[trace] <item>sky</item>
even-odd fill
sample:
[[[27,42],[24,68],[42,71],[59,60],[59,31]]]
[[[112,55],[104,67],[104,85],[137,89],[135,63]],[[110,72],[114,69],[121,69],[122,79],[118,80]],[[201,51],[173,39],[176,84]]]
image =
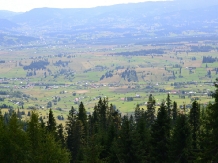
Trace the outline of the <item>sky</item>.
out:
[[[48,7],[55,8],[87,8],[99,6],[106,6],[116,4],[129,3],[133,3],[149,1],[158,1],[156,0],[0,0],[0,10],[6,10],[18,12],[23,12],[28,11],[34,8]],[[157,0],[160,1],[162,0]]]

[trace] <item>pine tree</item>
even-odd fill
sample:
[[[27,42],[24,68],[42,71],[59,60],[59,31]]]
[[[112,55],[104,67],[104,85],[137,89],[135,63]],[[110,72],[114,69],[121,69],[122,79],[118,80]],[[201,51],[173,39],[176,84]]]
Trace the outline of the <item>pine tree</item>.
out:
[[[28,135],[30,150],[29,148],[31,159],[30,161],[38,160],[37,159],[40,153],[39,151],[40,143],[42,140],[41,134],[40,125],[38,122],[38,114],[34,112],[32,112],[30,117],[30,121],[28,122],[27,135]]]
[[[133,151],[133,146],[132,131],[130,129],[130,124],[129,120],[127,116],[124,116],[122,120],[122,124],[119,135],[118,142],[118,148],[117,157],[120,162],[131,163],[135,161],[136,159],[135,155],[135,151]]]
[[[55,134],[56,130],[56,121],[53,114],[53,112],[50,108],[49,113],[47,125],[47,131]]]
[[[85,108],[82,102],[81,102],[79,106],[79,110],[78,114],[77,119],[81,121],[84,127],[84,130],[87,131],[87,116]]]
[[[136,124],[136,127],[133,134],[133,148],[135,152],[136,156],[136,158],[135,162],[139,162],[141,163],[146,162],[150,162],[149,158],[150,156],[150,133],[148,128],[147,127],[146,121],[144,116],[141,116],[139,120]]]
[[[215,91],[213,94],[213,98],[215,99],[215,103],[213,104],[208,105],[207,112],[207,117],[205,118],[205,122],[204,127],[205,125],[204,132],[203,136],[204,134],[203,140],[207,140],[201,143],[204,143],[204,148],[203,148],[201,157],[199,158],[201,162],[218,162],[218,149],[217,151],[218,143],[218,104],[218,80],[217,78],[215,85],[216,90]]]
[[[2,142],[4,147],[3,149],[3,153],[0,154],[3,154],[3,162],[12,162],[10,163],[17,162],[27,162],[28,160],[27,156],[29,155],[28,150],[27,134],[23,131],[23,127],[22,127],[20,122],[15,112],[11,114],[11,116],[8,124],[6,128],[5,127],[4,141]]]
[[[189,122],[191,127],[192,139],[192,148],[194,151],[195,153],[198,148],[198,140],[200,125],[200,107],[197,101],[194,101],[192,104],[191,111],[190,109]]]
[[[165,105],[162,103],[159,109],[158,113],[157,118],[154,123],[151,127],[151,162],[163,162],[163,163],[168,161],[169,148],[170,130],[170,119]]]
[[[74,147],[73,146],[74,138],[74,134],[75,128],[74,130],[76,123],[76,115],[75,111],[76,111],[72,105],[71,111],[70,109],[66,124],[66,129],[67,135],[66,140],[67,148],[71,153],[71,157],[76,157],[73,154]],[[71,162],[74,162],[75,158],[71,158]]]
[[[138,103],[135,109],[135,113],[134,111],[135,115],[135,119],[136,123],[139,121],[141,114],[141,113]]]
[[[107,115],[108,103],[108,99],[106,99],[104,98],[102,102],[101,97],[98,103],[99,117],[100,122],[102,129],[107,129],[107,124],[106,126],[107,122]]]
[[[66,145],[65,141],[64,128],[62,124],[61,124],[60,123],[57,127],[57,137],[60,142],[64,148]]]
[[[73,134],[73,138],[72,141],[73,139],[72,147],[73,145],[72,156],[75,158],[75,162],[79,162],[84,160],[83,149],[85,145],[85,141],[84,137],[85,137],[84,127],[81,121],[79,120],[77,120],[74,128]]]
[[[64,148],[62,146],[60,143],[61,142],[56,141],[56,139],[52,133],[44,132],[45,134],[43,140],[42,138],[42,143],[40,145],[40,154],[36,161],[35,159],[33,162],[48,163],[60,162],[63,163],[69,163],[70,161],[70,153]]]
[[[171,118],[171,112],[172,102],[170,98],[170,94],[168,92],[166,100],[166,106],[169,118],[170,116]]]
[[[27,133],[29,141],[29,147],[30,145],[29,152],[30,152],[29,157],[29,161],[32,162],[63,162],[68,163],[70,160],[70,155],[68,151],[63,147],[59,141],[56,141],[56,139],[55,135],[51,132],[47,132],[47,130],[46,128],[42,128],[40,123],[39,122],[38,114],[37,114],[34,112],[32,112],[29,123],[28,124]]]
[[[177,104],[174,100],[173,104],[172,115],[173,124],[175,124],[178,114],[178,111]]]
[[[67,139],[66,137],[67,148],[70,150],[71,154],[71,162],[73,163],[77,161],[81,161],[85,158],[83,158],[83,154],[82,149],[83,151],[83,146],[85,143],[85,139],[84,141],[85,134],[83,122],[80,119],[79,121],[77,115],[76,117],[75,108],[74,110],[73,106],[69,112],[68,118],[66,123]],[[83,117],[82,115],[81,117]]]
[[[86,147],[84,149],[84,158],[83,162],[86,163],[90,162],[93,163],[101,163],[104,161],[101,161],[100,157],[101,151],[102,153],[103,148],[100,144],[99,139],[97,134],[90,136],[89,140]],[[115,163],[115,160],[113,160],[113,163]]]
[[[0,162],[3,162],[4,158],[4,143],[5,141],[4,140],[6,135],[5,134],[5,128],[3,116],[0,108]]]
[[[182,114],[178,116],[172,135],[170,147],[170,161],[168,162],[176,163],[174,162],[188,163],[190,159],[192,143],[191,128],[188,122],[188,120],[187,116]]]
[[[147,120],[148,126],[151,126],[153,124],[155,117],[155,102],[156,104],[154,97],[153,98],[152,94],[150,94],[149,97],[147,104],[147,110],[146,114],[147,116]]]
[[[115,110],[112,104],[111,104],[107,114],[107,124],[108,128],[106,132],[105,150],[105,160],[108,160],[108,162],[116,162],[117,158],[115,150],[115,146],[117,138],[118,138],[118,134],[120,126],[121,120],[120,115],[117,110]]]

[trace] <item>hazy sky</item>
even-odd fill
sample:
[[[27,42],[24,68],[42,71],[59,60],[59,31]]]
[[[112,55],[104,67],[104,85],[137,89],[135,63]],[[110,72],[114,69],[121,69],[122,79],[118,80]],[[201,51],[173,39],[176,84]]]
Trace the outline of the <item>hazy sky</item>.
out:
[[[126,3],[134,2],[133,3],[139,2],[150,1],[158,1],[156,0],[0,0],[0,10],[20,11],[27,11],[32,9],[33,8],[47,7],[62,8],[79,8],[101,6],[111,5],[115,4]],[[162,0],[158,0],[160,1]]]

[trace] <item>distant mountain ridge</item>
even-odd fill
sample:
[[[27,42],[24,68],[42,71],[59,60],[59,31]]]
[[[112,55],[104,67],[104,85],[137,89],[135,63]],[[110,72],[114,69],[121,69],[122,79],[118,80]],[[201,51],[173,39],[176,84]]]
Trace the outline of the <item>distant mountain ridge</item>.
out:
[[[57,9],[59,8],[38,8],[22,13],[16,13],[4,11],[0,11],[0,29],[10,30],[18,27],[22,35],[23,31],[22,27],[25,27],[25,31],[35,37],[39,37],[38,35],[55,38],[76,38],[77,42],[80,38],[81,34],[85,34],[88,37],[94,35],[92,40],[97,40],[102,41],[108,39],[117,39],[121,38],[136,39],[155,37],[168,37],[173,33],[179,36],[181,36],[183,32],[192,30],[196,33],[216,33],[218,26],[217,12],[218,8],[218,0],[211,0],[206,2],[203,0],[194,0],[190,1],[186,0],[176,0],[174,1],[169,1],[147,2],[124,4],[91,8]],[[107,36],[100,36],[105,33],[112,33]]]
[[[200,1],[193,0],[188,2],[184,1],[171,1],[151,2],[147,2],[132,4],[124,4],[102,7],[74,9],[68,9],[46,8],[39,8],[31,10],[22,14],[17,15],[11,19],[18,23],[25,23],[33,25],[39,25],[45,22],[49,22],[53,19],[59,20],[65,23],[71,21],[75,22],[79,21],[83,22],[84,20],[96,18],[109,17],[116,17],[118,16],[124,18],[129,18],[129,16],[134,17],[132,18],[143,16],[147,17],[177,11],[193,9],[199,8],[203,8],[217,4],[218,6],[218,2],[211,0],[210,3],[204,3],[200,0]]]

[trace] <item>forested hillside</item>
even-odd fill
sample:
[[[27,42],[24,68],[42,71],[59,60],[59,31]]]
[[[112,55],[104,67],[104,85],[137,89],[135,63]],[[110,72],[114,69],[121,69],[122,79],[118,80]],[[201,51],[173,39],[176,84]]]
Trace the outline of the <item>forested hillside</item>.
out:
[[[79,162],[86,162],[99,163],[101,162],[122,163],[161,162],[217,162],[218,158],[217,152],[218,110],[218,79],[215,84],[216,91],[213,94],[215,101],[204,108],[199,102],[194,101],[189,112],[185,107],[179,110],[176,102],[171,101],[169,94],[159,107],[157,114],[155,111],[155,98],[151,94],[148,100],[146,110],[137,106],[133,115],[121,115],[107,99],[100,99],[92,114],[87,114],[85,107],[81,101],[78,112],[72,107],[69,113],[65,126],[56,123],[52,110],[50,109],[47,122],[44,122],[34,110],[29,120],[23,121],[20,118],[20,110],[15,112],[10,109],[8,113],[0,114],[0,162],[4,163],[13,162],[70,162],[74,163]]]

